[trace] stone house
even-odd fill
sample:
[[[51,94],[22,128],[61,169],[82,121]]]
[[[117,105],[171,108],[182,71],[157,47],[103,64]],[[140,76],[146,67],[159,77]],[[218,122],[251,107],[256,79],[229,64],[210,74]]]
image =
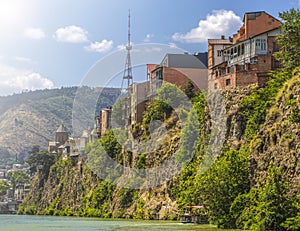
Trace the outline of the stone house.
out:
[[[55,141],[50,141],[48,144],[48,152],[51,153],[58,153],[58,150],[61,145],[65,144],[65,142],[69,139],[69,135],[66,127],[62,124],[58,127],[58,128],[55,133]]]
[[[229,89],[246,85],[255,84],[262,87],[269,80],[269,71],[279,67],[278,61],[274,58],[273,54],[278,51],[278,47],[276,43],[276,36],[281,33],[280,26],[281,26],[281,22],[272,16],[263,11],[258,12],[252,12],[244,14],[243,24],[238,33],[233,35],[233,38],[225,39],[223,35],[220,39],[208,39],[208,84],[209,90],[224,89]]]

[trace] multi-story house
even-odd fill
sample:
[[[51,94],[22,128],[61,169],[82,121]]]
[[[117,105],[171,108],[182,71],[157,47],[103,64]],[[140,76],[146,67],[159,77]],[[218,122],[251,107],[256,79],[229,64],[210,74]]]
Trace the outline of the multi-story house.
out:
[[[278,47],[276,43],[276,36],[281,33],[280,26],[281,26],[281,22],[272,16],[263,11],[259,12],[245,13],[242,26],[238,31],[238,33],[233,35],[233,38],[225,39],[222,35],[222,39],[212,39],[208,40],[208,86],[210,90],[219,89],[229,89],[246,85],[255,84],[262,87],[269,80],[269,71],[279,67],[279,63],[273,56],[274,52],[278,51]]]
[[[168,54],[163,58],[162,62],[153,69],[151,74],[150,83],[150,91],[154,92],[160,87],[163,82],[166,82],[174,84],[179,87],[184,88],[188,81],[192,82],[196,90],[202,90],[207,89],[207,53],[196,53],[193,55],[186,53],[182,54]],[[150,67],[153,68],[153,66]]]

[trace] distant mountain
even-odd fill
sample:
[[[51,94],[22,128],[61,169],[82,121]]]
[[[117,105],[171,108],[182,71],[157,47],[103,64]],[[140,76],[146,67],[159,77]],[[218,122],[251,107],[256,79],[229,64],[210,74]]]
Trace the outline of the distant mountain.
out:
[[[45,90],[41,90],[12,95],[13,96],[0,97],[0,166],[8,162],[13,161],[16,157],[21,160],[25,157],[33,145],[39,145],[46,149],[48,141],[53,140],[57,128],[62,122],[67,127],[71,135],[78,136],[85,129],[92,126],[95,114],[99,112],[100,108],[113,105],[120,93],[120,89],[116,88],[107,88],[72,87],[68,88]],[[76,131],[73,131],[73,125],[75,121]]]

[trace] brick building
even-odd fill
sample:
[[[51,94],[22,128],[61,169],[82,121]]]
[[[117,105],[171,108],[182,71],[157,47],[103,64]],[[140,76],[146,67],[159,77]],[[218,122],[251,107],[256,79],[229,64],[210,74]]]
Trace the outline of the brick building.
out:
[[[251,84],[255,84],[261,86],[267,82],[269,78],[268,72],[280,66],[273,56],[274,52],[278,51],[278,47],[276,43],[276,36],[281,33],[280,28],[281,22],[265,12],[261,11],[262,12],[253,12],[244,14],[243,24],[237,34],[233,35],[233,38],[225,39],[223,35],[220,39],[208,39],[208,86],[210,90],[219,89],[228,89]]]
[[[95,117],[95,124],[96,134],[97,132],[98,137],[100,137],[106,134],[111,127],[111,121],[112,107],[108,107],[106,108],[102,108],[98,116]]]
[[[207,53],[197,53],[193,55],[185,53],[186,54],[167,54],[159,65],[156,66],[152,71],[150,82],[150,91],[155,92],[161,85],[164,82],[172,83],[181,88],[184,88],[187,82],[190,81],[192,82],[196,90],[203,89],[207,89]]]

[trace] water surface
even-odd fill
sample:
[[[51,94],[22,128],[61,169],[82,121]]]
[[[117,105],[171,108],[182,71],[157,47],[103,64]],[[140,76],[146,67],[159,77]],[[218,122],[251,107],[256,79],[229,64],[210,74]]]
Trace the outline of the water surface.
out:
[[[208,225],[182,224],[180,222],[160,221],[144,221],[130,220],[100,219],[86,218],[64,217],[38,216],[29,216],[7,215],[0,215],[0,231],[125,231],[138,230],[163,231],[172,230],[185,231],[190,230],[213,231],[218,231],[218,229],[212,226]]]

